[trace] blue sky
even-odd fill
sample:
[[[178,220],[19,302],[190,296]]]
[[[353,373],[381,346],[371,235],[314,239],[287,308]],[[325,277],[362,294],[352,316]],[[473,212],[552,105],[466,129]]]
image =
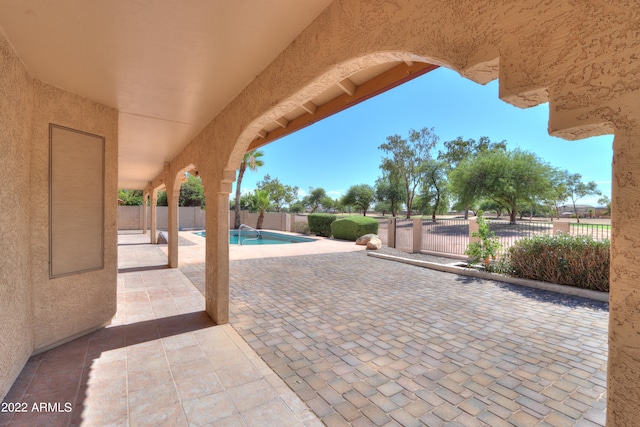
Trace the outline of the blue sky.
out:
[[[451,70],[440,68],[416,79],[263,147],[265,165],[256,172],[247,171],[241,184],[242,192],[254,190],[257,183],[267,174],[285,184],[299,186],[302,197],[312,188],[323,187],[332,198],[340,197],[352,185],[364,183],[372,185],[381,174],[379,167],[384,153],[378,148],[389,135],[397,134],[407,138],[409,129],[433,128],[442,142],[461,136],[465,139],[487,136],[493,141],[506,140],[509,149],[518,148],[534,152],[542,159],[553,166],[568,170],[572,173],[580,173],[585,181],[595,181],[603,193],[610,197],[612,149],[613,136],[609,135],[576,141],[568,141],[547,135],[548,104],[522,110],[498,99],[498,80],[483,86],[463,78]],[[582,199],[578,202],[596,204],[596,197]]]

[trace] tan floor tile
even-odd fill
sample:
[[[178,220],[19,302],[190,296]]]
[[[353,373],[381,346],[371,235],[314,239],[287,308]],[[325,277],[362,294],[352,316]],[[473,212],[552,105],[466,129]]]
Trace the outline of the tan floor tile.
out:
[[[276,401],[269,402],[261,406],[253,408],[241,413],[242,418],[247,426],[258,427],[273,427],[271,426],[286,427],[290,426],[292,427],[300,425],[300,421],[286,405],[278,400]]]
[[[249,383],[259,380],[263,378],[262,374],[252,365],[244,362],[231,364],[232,363],[228,363],[215,370],[218,376],[226,388],[230,388]]]
[[[207,425],[221,419],[229,417],[237,413],[234,404],[225,392],[222,392],[190,400],[183,401],[183,405],[186,417],[190,426],[202,426]]]
[[[179,398],[174,383],[172,381],[162,384],[135,391],[129,392],[128,397],[129,412],[132,417],[140,417],[146,414],[150,414],[162,410],[162,408],[179,403]]]
[[[168,367],[156,369],[133,372],[128,373],[128,387],[129,393],[168,383],[173,381],[172,375]]]
[[[170,366],[173,377],[177,382],[183,381],[187,379],[205,375],[212,373],[216,373],[212,364],[205,358],[201,358],[197,359],[187,361],[175,363]]]
[[[252,408],[257,407],[279,398],[278,394],[274,390],[268,382],[262,379],[256,381],[227,389],[227,393],[230,397],[238,410],[238,411],[242,412]]]
[[[176,386],[179,396],[182,401],[189,400],[223,391],[224,387],[217,375],[213,372],[212,372],[185,379],[176,381]]]

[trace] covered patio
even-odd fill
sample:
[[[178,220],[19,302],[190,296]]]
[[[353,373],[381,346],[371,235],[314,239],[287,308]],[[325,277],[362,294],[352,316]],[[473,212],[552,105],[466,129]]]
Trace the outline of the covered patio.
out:
[[[30,358],[111,325],[118,312],[118,261],[122,254],[118,247],[116,193],[118,188],[143,190],[153,212],[159,188],[168,190],[169,246],[162,264],[178,268],[178,191],[186,171],[202,177],[206,195],[206,244],[203,309],[217,326],[229,322],[229,194],[243,154],[437,67],[447,67],[480,84],[499,79],[499,98],[521,109],[549,102],[549,134],[571,140],[614,133],[610,312],[607,379],[607,422],[611,425],[633,425],[640,410],[640,289],[640,225],[638,221],[640,158],[640,70],[637,59],[640,54],[640,10],[634,2],[596,0],[592,2],[448,1],[269,0],[256,2],[213,2],[198,0],[189,3],[121,1],[104,2],[28,0],[0,2],[0,143],[3,151],[0,157],[0,236],[0,395],[6,396]],[[157,231],[151,214],[149,242],[153,243]]]

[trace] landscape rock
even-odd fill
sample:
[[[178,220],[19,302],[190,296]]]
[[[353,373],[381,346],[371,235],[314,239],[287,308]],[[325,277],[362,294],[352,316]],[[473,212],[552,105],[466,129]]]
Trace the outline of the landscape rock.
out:
[[[168,244],[168,232],[164,232],[162,231],[158,233],[157,242],[157,244]]]
[[[356,241],[356,245],[367,245],[368,242],[374,237],[378,238],[378,236],[374,234],[365,234],[357,239]]]
[[[368,250],[376,250],[381,248],[382,246],[382,242],[380,238],[376,236],[370,239],[366,246],[367,251]]]

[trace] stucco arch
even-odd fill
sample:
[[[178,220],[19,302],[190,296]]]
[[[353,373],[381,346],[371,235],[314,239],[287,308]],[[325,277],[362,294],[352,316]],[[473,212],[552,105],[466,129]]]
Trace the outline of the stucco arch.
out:
[[[446,66],[481,84],[499,77],[499,98],[523,109],[549,101],[549,133],[569,140],[614,132],[612,275],[608,422],[612,425],[631,425],[640,408],[636,384],[640,379],[640,294],[637,287],[640,225],[636,219],[640,196],[637,190],[640,172],[640,71],[637,64],[640,53],[640,8],[632,1],[548,1],[544,2],[473,0],[378,1],[336,0],[292,43],[201,131],[176,159],[178,164],[188,164],[187,159],[197,159],[207,181],[207,309],[217,323],[226,323],[228,308],[228,197],[238,164],[250,141],[265,122],[274,119],[306,101],[312,94],[358,70],[381,61],[398,60],[427,61]]]

